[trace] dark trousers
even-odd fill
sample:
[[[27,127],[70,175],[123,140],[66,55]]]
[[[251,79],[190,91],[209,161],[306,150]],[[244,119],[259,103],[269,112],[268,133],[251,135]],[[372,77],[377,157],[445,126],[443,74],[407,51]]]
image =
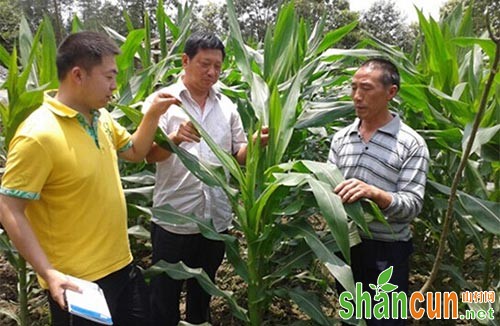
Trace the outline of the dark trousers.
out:
[[[111,314],[114,325],[130,326],[141,325],[151,325],[151,318],[149,302],[149,291],[140,271],[136,266],[131,264],[121,269],[112,273],[94,282],[99,285],[103,291]],[[102,325],[97,323],[75,316],[60,308],[58,304],[53,300],[50,294],[48,294],[50,310],[51,311],[52,325],[57,326],[75,326]]]
[[[410,256],[413,251],[413,245],[411,240],[407,241],[386,242],[374,240],[363,239],[362,243],[351,248],[351,266],[355,282],[362,282],[364,291],[370,292],[372,299],[372,308],[376,303],[373,298],[376,293],[369,286],[369,284],[377,284],[378,275],[392,265],[393,271],[392,276],[389,282],[398,286],[396,292],[404,291],[408,294],[409,280],[409,260]],[[406,325],[405,319],[388,319],[378,320],[373,318],[366,321],[368,326],[379,325],[387,326],[398,325]],[[337,289],[340,293],[344,290],[341,285],[337,282]]]
[[[215,281],[216,272],[222,262],[225,251],[225,244],[221,241],[209,240],[200,234],[186,235],[175,234],[167,231],[152,222],[151,236],[153,248],[152,264],[162,260],[171,263],[182,261],[191,268],[201,268],[207,273],[211,280]],[[179,300],[184,280],[174,280],[164,273],[151,279],[152,307],[154,326],[166,325],[171,326],[177,325],[180,320]],[[199,324],[210,321],[210,314],[209,305],[211,296],[203,290],[195,278],[186,280],[186,321],[192,324]]]

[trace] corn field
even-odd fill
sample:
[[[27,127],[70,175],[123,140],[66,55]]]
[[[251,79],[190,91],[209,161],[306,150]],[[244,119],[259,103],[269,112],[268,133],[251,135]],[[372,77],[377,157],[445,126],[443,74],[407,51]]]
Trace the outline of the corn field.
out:
[[[350,267],[350,239],[354,225],[366,231],[371,220],[385,221],[377,206],[367,201],[344,205],[331,190],[344,179],[336,167],[325,163],[331,134],[354,119],[353,105],[350,99],[350,78],[361,60],[371,57],[387,57],[395,62],[401,73],[401,89],[391,108],[426,139],[431,156],[424,210],[413,223],[414,251],[412,273],[423,277],[427,291],[494,290],[500,296],[500,76],[498,72],[500,30],[479,36],[472,31],[472,10],[457,6],[442,22],[427,18],[419,11],[419,35],[410,54],[367,35],[352,49],[337,48],[338,43],[357,27],[356,20],[333,31],[325,31],[323,21],[313,23],[298,19],[293,2],[282,5],[276,21],[268,27],[263,45],[253,46],[243,40],[232,0],[226,0],[230,32],[224,39],[227,54],[218,87],[236,103],[249,137],[264,126],[269,126],[269,145],[265,148],[249,143],[246,165],[242,168],[231,155],[221,150],[201,126],[195,125],[232,179],[228,182],[223,171],[194,158],[158,131],[156,141],[171,148],[191,172],[208,185],[221,187],[229,198],[234,212],[233,232],[218,234],[211,224],[180,213],[169,206],[151,208],[154,165],[119,163],[128,204],[130,235],[135,257],[150,249],[148,226],[151,213],[163,220],[177,223],[196,222],[205,237],[226,242],[226,260],[246,286],[222,291],[203,271],[161,261],[153,266],[146,266],[145,277],[165,272],[175,279],[196,278],[208,293],[222,298],[233,316],[231,324],[242,325],[274,324],[265,318],[271,305],[278,299],[298,308],[305,324],[331,325],[338,320],[338,307],[326,294],[335,292],[335,281],[354,293],[354,283]],[[179,6],[175,17],[166,14],[161,0],[154,15],[157,29],[152,31],[148,13],[143,28],[129,25],[126,36],[104,26],[104,31],[120,45],[116,94],[108,108],[120,123],[133,131],[141,118],[141,102],[158,87],[172,82],[182,70],[181,59],[183,44],[191,32],[192,8],[188,5]],[[22,18],[17,45],[10,54],[0,46],[0,64],[9,71],[1,87],[0,113],[3,157],[19,123],[41,104],[44,91],[58,86],[55,63],[56,41],[53,28],[47,18],[34,32]],[[17,273],[19,293],[15,312],[0,308],[0,312],[21,325],[34,325],[29,312],[34,309],[33,299],[37,290],[33,273],[10,243],[5,233],[0,233],[0,250]],[[498,325],[500,305],[498,300],[491,305],[497,315],[496,320],[476,322]],[[464,305],[460,309],[489,309],[486,305]],[[81,31],[81,23],[74,18],[71,31]],[[319,217],[324,225],[319,230],[315,222]],[[350,320],[354,324],[364,321]]]

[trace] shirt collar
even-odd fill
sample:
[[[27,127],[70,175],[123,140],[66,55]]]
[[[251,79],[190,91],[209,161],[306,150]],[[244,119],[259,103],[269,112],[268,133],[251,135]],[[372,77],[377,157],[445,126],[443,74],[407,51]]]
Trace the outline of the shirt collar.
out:
[[[395,136],[400,128],[401,120],[398,114],[391,112],[391,115],[394,117],[387,124],[379,128],[378,131],[379,131]],[[355,120],[348,131],[348,134],[351,134],[355,132],[357,133],[359,129],[359,127],[361,120],[357,117]]]
[[[79,115],[83,116],[80,112],[73,109],[57,100],[55,97],[57,90],[49,90],[44,93],[44,102],[48,104],[48,109],[57,115],[63,117],[74,118]],[[98,109],[90,111],[93,117],[101,115]]]
[[[182,76],[185,74],[183,73],[178,79],[177,81],[170,90],[172,95],[180,99],[181,94],[185,93],[189,94],[189,91],[185,85],[183,81]],[[214,99],[220,100],[221,98],[221,93],[218,86],[219,82],[219,80],[215,85],[210,88],[209,93],[209,99],[213,100]]]
[[[379,131],[395,136],[398,132],[400,128],[401,121],[399,115],[395,113],[391,112],[391,114],[393,117],[393,119],[387,123],[387,124],[379,128]]]

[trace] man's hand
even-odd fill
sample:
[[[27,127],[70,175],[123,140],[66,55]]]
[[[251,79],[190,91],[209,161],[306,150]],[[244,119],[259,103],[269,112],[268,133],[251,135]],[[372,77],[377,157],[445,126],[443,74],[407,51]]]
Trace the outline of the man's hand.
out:
[[[171,138],[173,142],[177,145],[178,145],[183,142],[200,142],[201,137],[199,133],[191,121],[185,120],[180,126],[176,132],[172,134]]]
[[[367,184],[357,179],[352,178],[344,181],[338,185],[333,191],[341,198],[343,203],[352,203],[362,198],[372,198],[373,194],[373,186]]]
[[[267,126],[263,126],[265,127],[262,127],[260,135],[260,145],[263,147],[267,146],[269,137],[269,129]],[[257,130],[252,136],[252,139],[254,143],[257,141],[259,135]]]
[[[371,199],[378,205],[380,209],[384,209],[388,207],[392,201],[392,196],[387,192],[374,186],[367,184],[359,179],[352,178],[342,182],[335,187],[334,191],[341,199],[343,203],[352,203],[357,201],[363,198]]]
[[[163,91],[158,91],[160,92],[157,92],[151,103],[149,110],[151,113],[157,116],[160,116],[166,112],[171,105],[180,105],[181,101],[176,98],[168,93],[167,93]]]
[[[71,282],[67,276],[60,272],[54,269],[50,269],[52,270],[47,271],[44,277],[45,281],[48,283],[50,295],[51,295],[55,302],[57,302],[62,309],[65,310],[67,309],[66,305],[65,294],[64,293],[66,289],[69,289],[77,292],[81,292],[81,290],[75,283]]]

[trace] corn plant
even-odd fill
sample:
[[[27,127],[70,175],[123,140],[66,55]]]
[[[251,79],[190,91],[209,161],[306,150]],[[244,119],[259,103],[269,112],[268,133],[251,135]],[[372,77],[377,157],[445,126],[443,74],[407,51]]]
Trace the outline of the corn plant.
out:
[[[348,218],[368,233],[367,223],[360,203],[344,205],[331,189],[344,179],[336,167],[323,163],[308,161],[290,161],[282,163],[302,109],[302,97],[321,92],[322,85],[316,81],[324,77],[322,53],[340,40],[356,26],[356,22],[324,35],[321,21],[312,31],[307,23],[297,20],[292,4],[284,5],[274,26],[268,28],[263,51],[252,49],[243,42],[237,21],[232,1],[227,1],[231,33],[228,42],[228,51],[235,64],[226,75],[226,81],[233,81],[236,85],[225,85],[222,90],[236,98],[249,112],[244,113],[249,136],[266,125],[270,129],[269,145],[264,149],[249,137],[246,165],[243,169],[231,155],[223,151],[196,121],[192,120],[206,142],[221,162],[221,166],[213,166],[198,160],[181,148],[175,146],[163,135],[158,135],[157,142],[175,152],[190,171],[208,185],[221,187],[229,198],[235,215],[235,227],[243,233],[244,239],[239,239],[233,235],[217,233],[211,224],[191,216],[181,214],[168,205],[148,210],[156,217],[174,223],[196,222],[205,237],[226,242],[227,258],[248,286],[246,291],[247,307],[241,308],[230,294],[215,287],[203,271],[190,269],[182,263],[174,264],[160,262],[150,269],[149,273],[165,272],[176,279],[195,277],[208,293],[225,296],[235,316],[250,325],[260,325],[271,299],[276,296],[295,301],[303,311],[319,324],[330,325],[332,320],[322,312],[317,295],[300,287],[289,288],[283,280],[297,278],[297,268],[307,266],[314,255],[343,286],[353,292],[354,284],[349,264],[350,259]],[[329,226],[327,234],[317,234],[306,219],[314,210],[317,206]],[[137,110],[126,106],[119,106],[134,123],[139,123],[142,115]],[[367,202],[368,210],[380,219],[380,212]],[[235,74],[243,78],[245,85],[234,81]],[[234,181],[228,183],[224,170],[230,174]],[[237,87],[246,87],[247,91],[241,92]],[[346,261],[339,258],[340,253]]]

